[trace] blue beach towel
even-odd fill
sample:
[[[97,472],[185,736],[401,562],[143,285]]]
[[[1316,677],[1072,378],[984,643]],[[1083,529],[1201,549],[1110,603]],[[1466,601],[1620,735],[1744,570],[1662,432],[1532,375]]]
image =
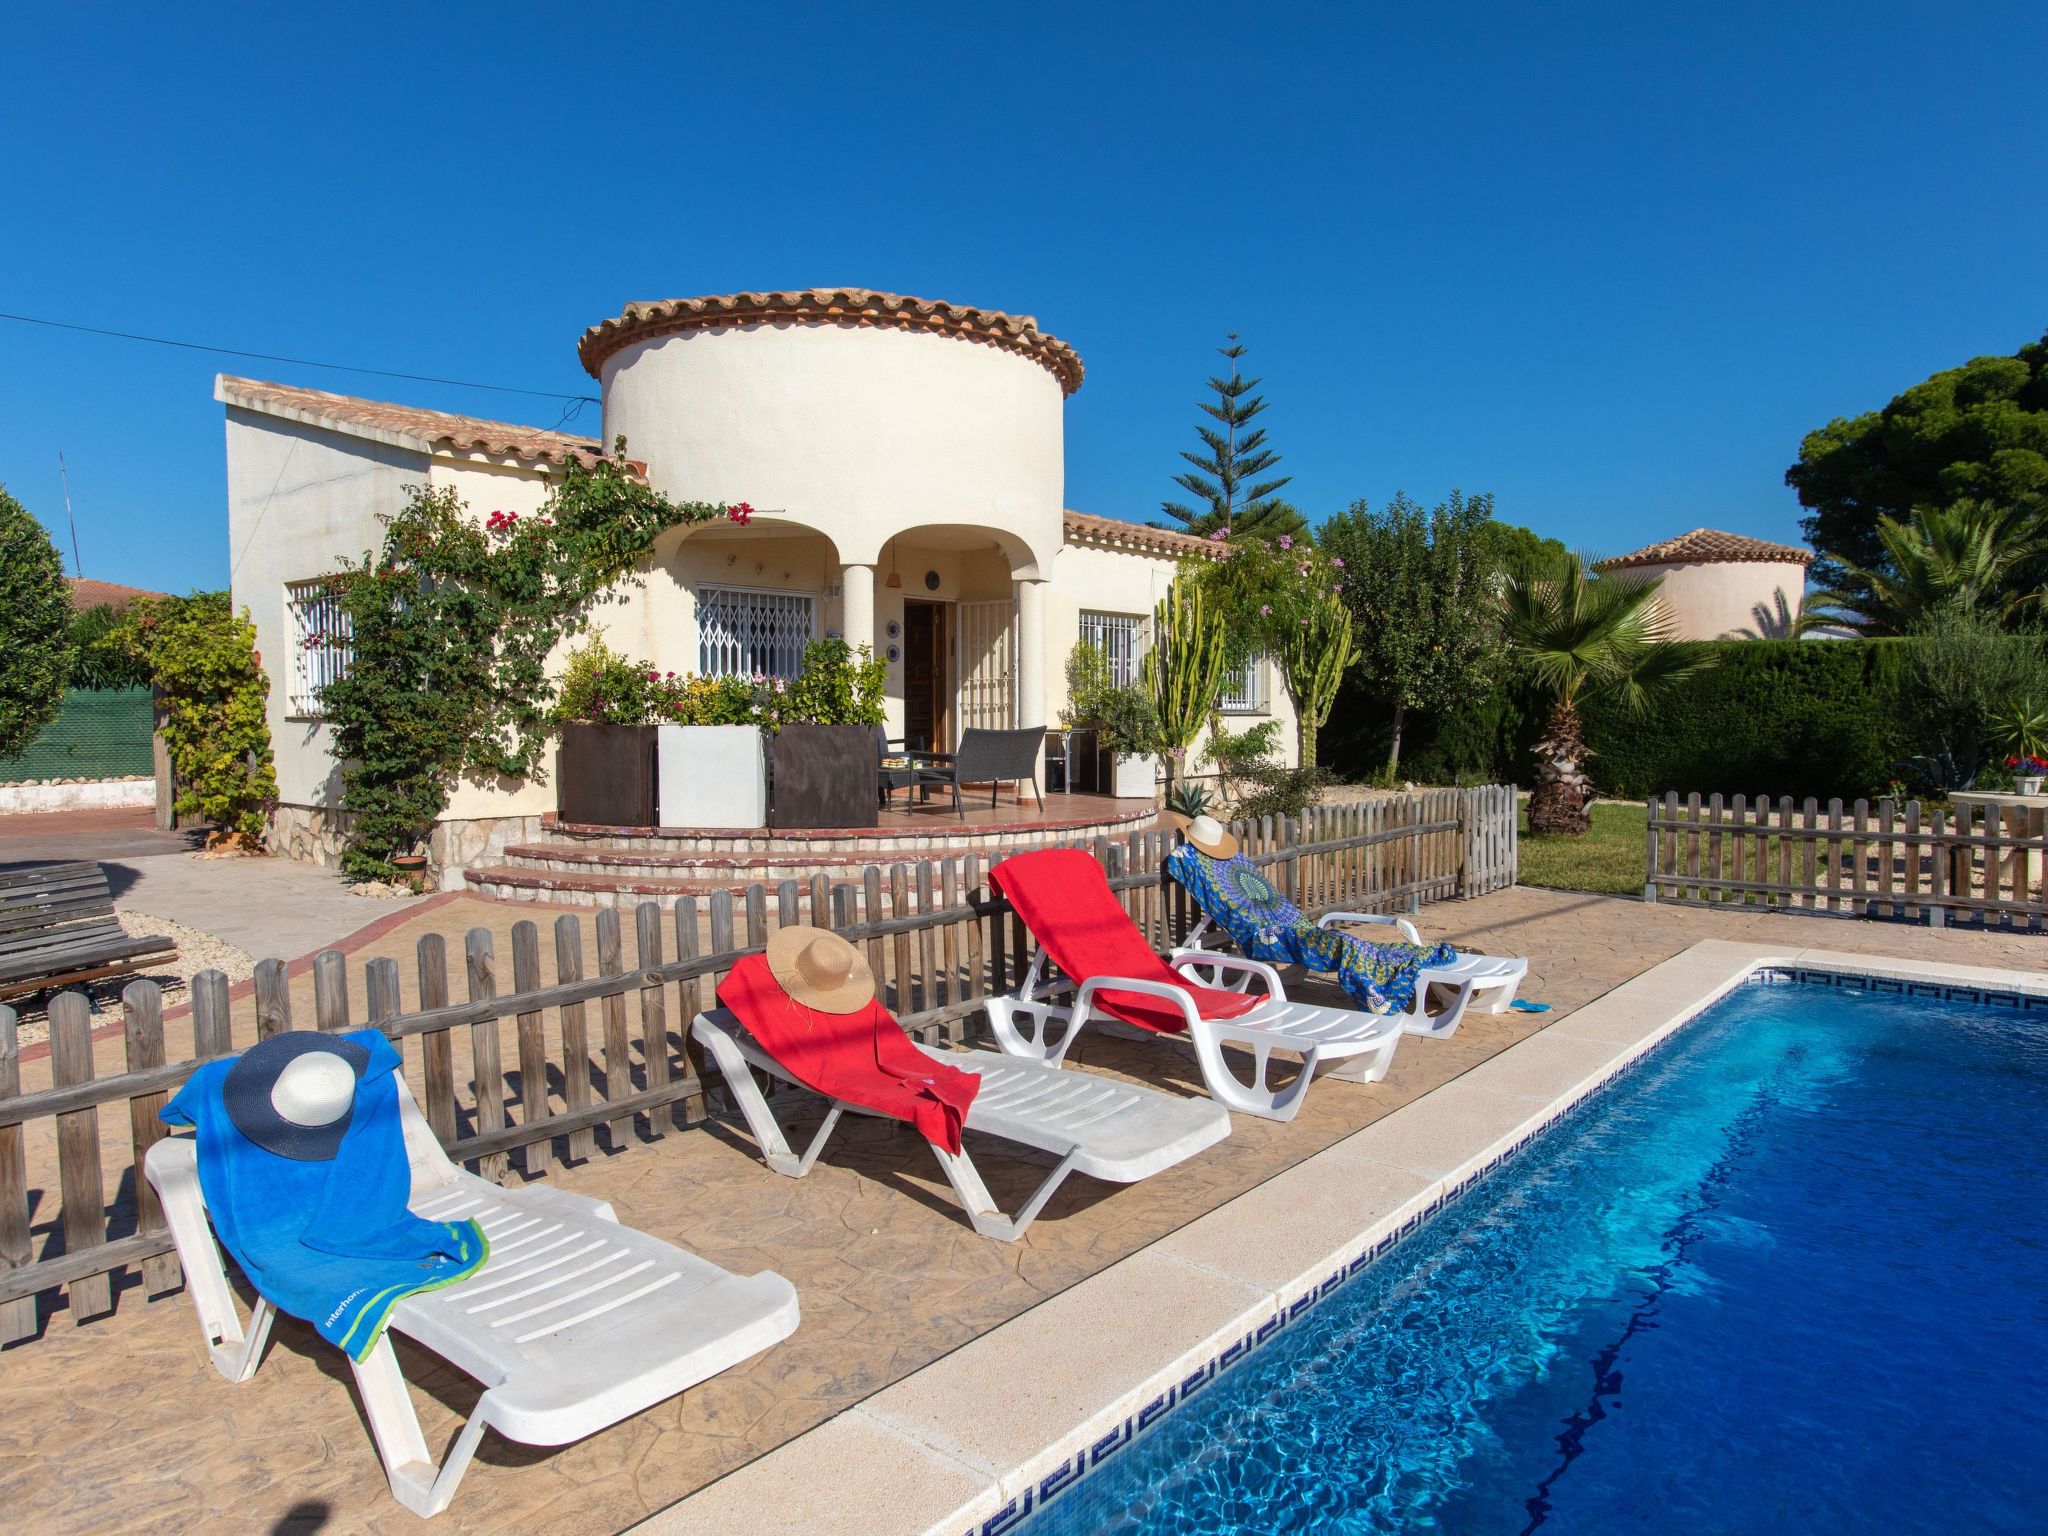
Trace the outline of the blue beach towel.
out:
[[[1270,963],[1296,963],[1312,971],[1334,974],[1342,987],[1361,1007],[1375,1013],[1409,1008],[1421,968],[1456,963],[1457,951],[1446,942],[1423,948],[1403,941],[1378,942],[1313,924],[1240,854],[1226,860],[1214,860],[1185,842],[1167,857],[1167,870],[1186,888],[1210,920],[1227,932],[1245,956]]]
[[[366,1028],[340,1036],[366,1049],[371,1058],[357,1085],[353,1114],[333,1159],[308,1162],[276,1154],[250,1141],[230,1119],[222,1101],[222,1083],[235,1062],[231,1057],[204,1064],[159,1114],[166,1123],[195,1128],[201,1188],[218,1238],[261,1295],[282,1311],[312,1323],[320,1334],[360,1363],[379,1340],[393,1308],[405,1297],[455,1282],[477,1271],[488,1255],[488,1243],[476,1222],[440,1223],[414,1216],[407,1208],[412,1183],[399,1116],[396,1052],[380,1031]]]

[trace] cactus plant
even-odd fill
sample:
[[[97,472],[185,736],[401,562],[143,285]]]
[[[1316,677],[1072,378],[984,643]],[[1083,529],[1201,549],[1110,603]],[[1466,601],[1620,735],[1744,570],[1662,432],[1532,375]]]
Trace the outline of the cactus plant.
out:
[[[1225,672],[1226,627],[1222,612],[1206,599],[1198,578],[1185,572],[1175,578],[1166,597],[1154,609],[1154,643],[1144,660],[1144,681],[1154,700],[1170,795],[1182,760],[1206,724],[1220,697]]]
[[[1317,762],[1317,733],[1331,713],[1345,671],[1355,659],[1351,613],[1335,591],[1322,591],[1302,605],[1296,625],[1279,633],[1279,659],[1283,676],[1296,708],[1300,766],[1311,769]]]

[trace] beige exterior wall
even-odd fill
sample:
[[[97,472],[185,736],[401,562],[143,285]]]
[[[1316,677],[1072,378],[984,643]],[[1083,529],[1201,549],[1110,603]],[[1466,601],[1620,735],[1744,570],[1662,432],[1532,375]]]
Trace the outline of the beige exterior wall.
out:
[[[1806,567],[1798,562],[1710,562],[1627,567],[1627,574],[1663,578],[1660,596],[1680,640],[1710,640],[1726,638],[1757,627],[1759,606],[1769,615],[1777,614],[1781,600],[1787,612],[1797,614],[1805,589]]]
[[[676,499],[750,502],[764,520],[781,519],[824,533],[843,562],[875,564],[888,540],[925,525],[981,528],[1006,548],[1020,575],[1049,562],[1062,543],[1064,398],[1058,382],[1039,362],[989,345],[937,334],[818,324],[748,325],[690,331],[631,343],[602,364],[603,440],[625,435],[630,455],[647,463],[651,483]]]
[[[1052,580],[1047,584],[1046,669],[1049,721],[1056,724],[1070,701],[1064,667],[1080,635],[1080,614],[1087,611],[1144,616],[1148,622],[1157,603],[1164,598],[1178,569],[1177,558],[1101,548],[1078,543],[1065,546],[1054,562]],[[1242,729],[1269,717],[1280,721],[1278,736],[1286,764],[1293,767],[1297,762],[1296,715],[1276,666],[1268,659],[1260,663],[1260,709],[1250,713],[1232,713],[1225,718],[1229,729]],[[1209,737],[1205,730],[1188,756],[1188,773],[1200,775],[1209,771],[1200,762]]]
[[[292,711],[287,700],[292,647],[287,585],[327,575],[379,548],[383,532],[379,517],[398,510],[413,486],[453,487],[480,520],[494,509],[530,513],[544,501],[549,481],[538,471],[442,456],[228,406],[226,438],[232,600],[250,613],[270,684],[268,715],[282,803],[291,806],[332,809],[340,795],[330,728],[317,718]],[[553,806],[549,787],[502,782],[458,786],[442,819],[533,814]]]

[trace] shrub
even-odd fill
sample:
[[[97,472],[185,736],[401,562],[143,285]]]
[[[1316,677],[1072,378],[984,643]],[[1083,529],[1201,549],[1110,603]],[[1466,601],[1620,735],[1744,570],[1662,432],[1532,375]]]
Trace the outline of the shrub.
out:
[[[808,642],[802,654],[799,675],[784,687],[779,682],[762,694],[763,723],[777,732],[786,724],[880,724],[883,720],[887,663],[874,657],[869,647],[863,645],[856,653],[843,638],[831,637]]]
[[[1815,641],[1789,643],[1752,641],[1714,642],[1719,664],[1678,684],[1647,715],[1631,716],[1602,702],[1586,709],[1586,739],[1594,751],[1590,772],[1600,793],[1637,799],[1670,791],[1848,799],[1879,793],[1895,773],[1895,764],[1924,749],[1910,701],[1908,641]]]
[[[60,558],[42,524],[0,486],[0,759],[18,758],[57,715],[73,658],[71,601]]]
[[[767,685],[741,678],[718,679],[659,671],[646,662],[628,659],[595,637],[568,655],[554,713],[557,723],[717,725],[754,725],[760,717],[760,698]]]
[[[1298,768],[1264,767],[1253,776],[1251,790],[1233,806],[1233,817],[1249,821],[1267,817],[1297,817],[1315,801],[1332,780],[1328,769],[1312,765]]]
[[[182,815],[206,819],[216,824],[215,840],[257,846],[278,793],[266,713],[269,685],[254,648],[255,630],[246,613],[236,614],[225,591],[135,603],[128,612],[125,626],[161,697],[164,739],[178,785],[176,808]]]

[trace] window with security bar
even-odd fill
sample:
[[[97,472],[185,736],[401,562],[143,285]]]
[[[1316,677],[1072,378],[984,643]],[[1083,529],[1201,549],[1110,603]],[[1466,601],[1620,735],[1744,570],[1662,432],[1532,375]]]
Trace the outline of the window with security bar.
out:
[[[1140,681],[1140,669],[1146,646],[1146,619],[1139,615],[1084,611],[1079,616],[1080,639],[1096,646],[1105,656],[1112,682],[1118,686],[1130,686]]]
[[[324,713],[319,697],[325,686],[347,675],[353,656],[352,626],[333,577],[287,583],[286,600],[290,649],[287,694],[288,712],[295,717],[320,718]]]
[[[707,677],[796,677],[804,648],[815,635],[815,600],[810,594],[705,585],[698,589],[697,608],[699,635],[698,673]]]
[[[1219,702],[1220,710],[1227,713],[1254,713],[1262,710],[1266,701],[1263,695],[1264,657],[1254,654],[1241,667],[1225,671]]]

